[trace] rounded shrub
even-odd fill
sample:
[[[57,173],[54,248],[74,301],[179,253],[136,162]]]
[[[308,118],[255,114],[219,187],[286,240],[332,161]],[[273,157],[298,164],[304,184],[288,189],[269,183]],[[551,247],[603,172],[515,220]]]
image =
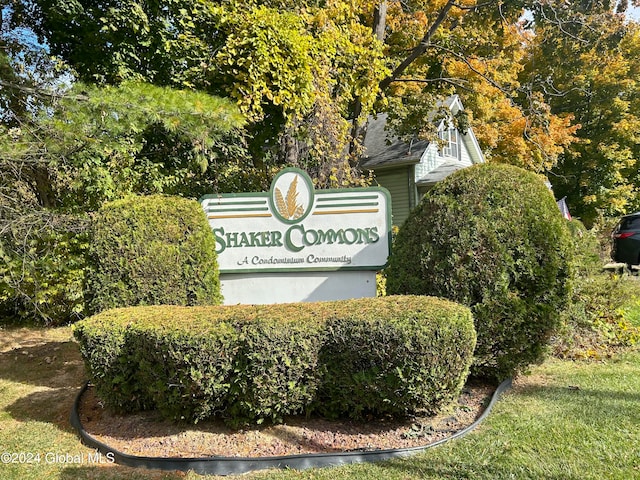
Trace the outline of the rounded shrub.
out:
[[[457,171],[435,187],[412,212],[398,233],[387,273],[387,291],[391,294],[415,294],[441,296],[471,307],[478,337],[472,374],[499,379],[506,378],[543,359],[550,336],[559,324],[559,313],[568,301],[573,273],[571,236],[551,193],[538,175],[507,165],[484,164]]]
[[[143,197],[135,196],[105,204],[97,213],[92,224],[92,237],[89,252],[89,268],[87,274],[87,299],[90,312],[98,312],[106,309],[127,306],[162,304],[187,305],[220,304],[221,298],[219,276],[214,237],[203,210],[197,201],[156,195]]]

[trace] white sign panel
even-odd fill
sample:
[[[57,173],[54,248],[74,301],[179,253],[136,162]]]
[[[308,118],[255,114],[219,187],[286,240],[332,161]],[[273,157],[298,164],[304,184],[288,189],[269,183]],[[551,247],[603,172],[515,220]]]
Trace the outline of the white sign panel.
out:
[[[303,170],[288,168],[279,173],[273,181],[269,192],[240,194],[206,195],[200,199],[216,238],[216,249],[221,273],[279,272],[284,271],[379,270],[385,266],[389,255],[391,235],[390,198],[388,191],[378,187],[366,188],[315,191],[311,179]]]
[[[376,296],[376,271],[347,271],[308,271],[238,274],[220,274],[221,285],[225,305],[244,304],[265,304],[303,302],[328,301]]]

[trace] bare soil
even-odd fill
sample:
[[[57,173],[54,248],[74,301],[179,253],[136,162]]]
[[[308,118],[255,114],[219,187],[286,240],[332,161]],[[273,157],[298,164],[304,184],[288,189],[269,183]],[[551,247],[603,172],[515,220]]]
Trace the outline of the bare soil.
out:
[[[434,417],[416,417],[403,421],[374,418],[359,422],[345,420],[331,421],[321,418],[289,417],[281,425],[269,425],[240,430],[231,430],[221,421],[212,420],[192,425],[180,425],[161,418],[157,412],[144,412],[135,414],[117,415],[106,409],[91,387],[85,394],[80,405],[80,418],[87,433],[118,451],[132,455],[159,457],[189,458],[214,456],[237,457],[257,457],[352,451],[367,451],[428,445],[450,436],[472,424],[483,412],[496,387],[487,385],[467,385],[458,400],[448,411]]]

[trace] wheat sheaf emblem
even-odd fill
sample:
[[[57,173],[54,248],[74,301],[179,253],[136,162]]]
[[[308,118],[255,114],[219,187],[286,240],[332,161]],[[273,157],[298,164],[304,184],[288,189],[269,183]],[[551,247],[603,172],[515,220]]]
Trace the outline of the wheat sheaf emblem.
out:
[[[295,220],[301,217],[304,212],[303,206],[297,203],[298,192],[297,189],[298,176],[296,175],[290,185],[287,192],[286,196],[285,198],[279,188],[275,188],[275,199],[276,207],[279,213],[284,219],[291,220]]]

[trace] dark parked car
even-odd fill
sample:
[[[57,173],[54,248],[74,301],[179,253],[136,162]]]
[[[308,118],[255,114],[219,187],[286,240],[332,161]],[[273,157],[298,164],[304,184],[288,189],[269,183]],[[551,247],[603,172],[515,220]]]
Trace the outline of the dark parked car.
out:
[[[613,246],[611,256],[615,262],[624,263],[630,266],[640,264],[640,212],[623,216],[615,228],[612,233]]]

